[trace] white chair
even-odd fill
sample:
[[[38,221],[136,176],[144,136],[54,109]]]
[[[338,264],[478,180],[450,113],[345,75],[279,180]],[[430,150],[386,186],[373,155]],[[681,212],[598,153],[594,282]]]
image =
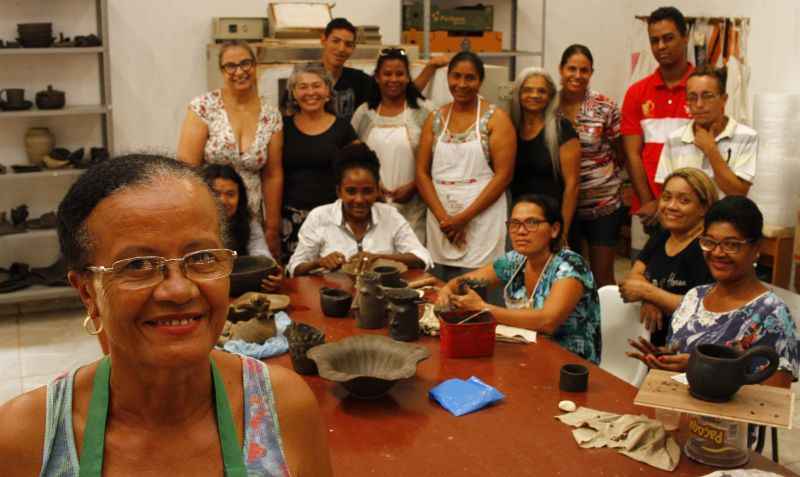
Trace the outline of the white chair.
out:
[[[647,366],[639,360],[626,356],[625,352],[631,350],[628,340],[636,338],[640,336],[649,339],[650,333],[640,321],[639,316],[641,304],[637,303],[627,303],[623,302],[619,292],[619,287],[615,285],[607,285],[598,290],[601,312],[601,326],[602,348],[600,367],[610,373],[636,387],[640,386],[648,372]]]
[[[775,294],[785,302],[789,309],[792,317],[799,329],[800,327],[800,294],[795,293],[790,290],[785,289],[769,283],[762,283],[767,287],[772,290]]]

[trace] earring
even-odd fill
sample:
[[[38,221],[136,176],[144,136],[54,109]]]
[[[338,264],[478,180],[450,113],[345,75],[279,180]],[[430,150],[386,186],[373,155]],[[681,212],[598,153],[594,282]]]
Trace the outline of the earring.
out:
[[[91,316],[87,315],[83,322],[83,326],[87,333],[94,336],[100,334],[103,330],[103,326],[102,321],[99,329],[93,329],[94,327]],[[90,323],[92,328],[90,330]]]

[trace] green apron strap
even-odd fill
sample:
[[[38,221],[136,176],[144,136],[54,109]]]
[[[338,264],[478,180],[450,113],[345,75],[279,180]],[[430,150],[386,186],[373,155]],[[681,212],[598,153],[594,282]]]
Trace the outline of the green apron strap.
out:
[[[79,477],[98,477],[102,475],[105,431],[109,404],[110,359],[107,355],[98,364],[93,384],[93,389],[88,414],[79,466]],[[224,468],[226,477],[247,477],[242,450],[238,440],[229,401],[223,382],[217,367],[212,358],[211,366],[214,391],[217,422],[220,436]]]
[[[224,468],[226,477],[246,477],[247,473],[244,461],[242,449],[238,440],[236,430],[230,405],[222,378],[216,365],[212,357],[211,362],[211,366],[214,389],[217,422],[220,436]]]
[[[83,446],[79,463],[79,477],[98,477],[102,475],[104,447],[104,439],[109,403],[110,359],[107,355],[98,363],[93,383],[93,387],[83,439]]]

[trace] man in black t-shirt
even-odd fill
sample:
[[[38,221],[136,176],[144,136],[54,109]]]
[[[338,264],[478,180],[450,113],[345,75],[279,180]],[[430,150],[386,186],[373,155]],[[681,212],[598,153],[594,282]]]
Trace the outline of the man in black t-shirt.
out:
[[[332,102],[336,115],[349,122],[356,109],[367,99],[374,84],[371,77],[361,70],[344,66],[351,56],[356,46],[356,29],[352,23],[346,19],[341,17],[332,19],[327,25],[320,39],[323,48],[321,62],[326,71],[330,74],[334,82],[334,88]],[[425,88],[437,69],[448,64],[450,56],[442,55],[430,59],[422,71],[414,81],[417,88],[421,91]],[[284,90],[281,94],[280,104],[284,112],[288,95]]]
[[[362,71],[344,66],[354,51],[356,44],[356,29],[346,18],[335,18],[328,23],[321,38],[322,50],[322,65],[334,80],[334,90],[332,100],[337,116],[349,121],[358,106],[366,100],[372,86],[371,77]]]

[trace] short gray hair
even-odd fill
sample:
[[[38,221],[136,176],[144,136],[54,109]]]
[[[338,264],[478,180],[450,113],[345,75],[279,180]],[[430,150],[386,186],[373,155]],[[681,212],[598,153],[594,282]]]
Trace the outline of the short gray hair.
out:
[[[325,84],[333,97],[334,85],[333,79],[330,74],[326,71],[321,63],[315,62],[313,63],[303,63],[295,65],[292,72],[287,81],[286,89],[287,93],[286,114],[290,116],[299,112],[299,106],[294,96],[293,91],[297,83],[299,76],[303,74],[312,74],[318,76]],[[333,105],[332,101],[328,101],[325,106],[325,110],[330,113],[334,114]]]

